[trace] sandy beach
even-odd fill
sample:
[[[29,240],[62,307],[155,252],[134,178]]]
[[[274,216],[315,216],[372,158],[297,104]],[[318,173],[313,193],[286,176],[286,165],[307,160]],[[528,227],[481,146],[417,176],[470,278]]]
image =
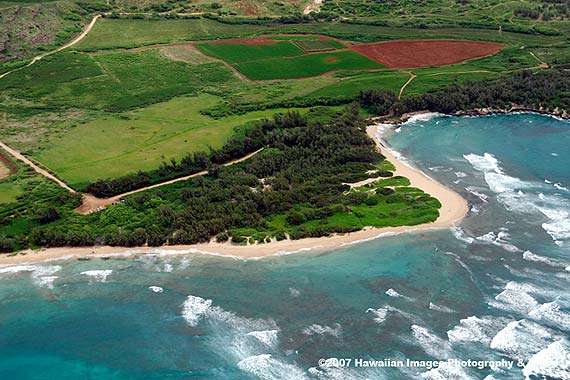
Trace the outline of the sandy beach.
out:
[[[130,256],[141,254],[203,254],[221,256],[243,259],[259,259],[265,257],[315,250],[328,250],[377,238],[383,236],[428,229],[455,227],[464,218],[468,211],[467,201],[454,191],[435,181],[420,171],[397,159],[382,143],[377,137],[379,125],[372,125],[367,128],[368,135],[373,138],[381,152],[396,168],[394,175],[406,176],[411,181],[411,186],[420,188],[440,201],[442,205],[439,218],[435,222],[414,226],[408,226],[377,228],[368,228],[352,233],[319,238],[309,238],[298,240],[285,240],[277,242],[244,246],[232,245],[228,243],[209,243],[181,246],[147,247],[126,248],[105,246],[72,248],[73,247],[51,248],[36,250],[28,250],[16,255],[0,255],[0,265],[16,265],[90,256],[111,256],[115,255]]]

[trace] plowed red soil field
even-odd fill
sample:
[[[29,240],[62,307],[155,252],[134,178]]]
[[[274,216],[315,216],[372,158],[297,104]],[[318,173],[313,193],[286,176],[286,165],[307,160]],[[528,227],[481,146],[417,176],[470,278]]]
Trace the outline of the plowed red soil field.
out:
[[[417,67],[440,66],[457,63],[471,59],[483,57],[494,54],[501,50],[505,46],[495,43],[455,40],[398,40],[369,44],[353,45],[351,49],[391,68],[412,68]]]

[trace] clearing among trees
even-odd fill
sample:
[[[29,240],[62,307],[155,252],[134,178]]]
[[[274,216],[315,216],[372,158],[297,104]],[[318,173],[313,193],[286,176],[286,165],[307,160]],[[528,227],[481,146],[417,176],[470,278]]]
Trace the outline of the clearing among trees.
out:
[[[485,57],[496,53],[506,46],[496,43],[468,41],[464,40],[399,40],[393,41],[367,44],[355,45],[350,48],[359,53],[391,68],[409,68],[447,65],[457,63],[471,59]]]

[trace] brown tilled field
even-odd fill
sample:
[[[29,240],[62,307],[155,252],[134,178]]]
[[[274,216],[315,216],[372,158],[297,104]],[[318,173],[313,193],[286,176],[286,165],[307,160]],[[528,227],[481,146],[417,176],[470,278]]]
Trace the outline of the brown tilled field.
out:
[[[483,57],[494,54],[501,50],[505,46],[495,43],[455,40],[399,40],[394,41],[356,45],[351,47],[351,49],[391,68],[412,68],[417,67],[440,66],[457,63],[471,59]]]
[[[4,154],[0,153],[0,179],[7,177],[11,174],[14,174],[18,172],[18,169],[16,165],[7,157]]]

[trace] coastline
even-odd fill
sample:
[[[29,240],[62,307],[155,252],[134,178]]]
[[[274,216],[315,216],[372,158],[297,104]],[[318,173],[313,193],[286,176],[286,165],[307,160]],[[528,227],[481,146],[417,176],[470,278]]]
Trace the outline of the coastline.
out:
[[[368,227],[355,232],[327,237],[277,241],[269,243],[244,246],[213,242],[182,246],[142,247],[113,247],[109,246],[91,247],[58,247],[24,251],[16,255],[0,255],[0,265],[19,265],[91,256],[95,257],[134,256],[141,254],[200,254],[250,260],[314,250],[327,250],[341,247],[386,236],[431,229],[448,228],[453,227],[463,219],[468,211],[467,201],[457,193],[432,179],[422,172],[399,160],[382,142],[378,136],[379,127],[386,124],[376,124],[367,127],[367,133],[375,142],[380,151],[395,167],[394,175],[406,176],[411,181],[411,186],[419,188],[441,201],[440,215],[436,221],[420,225],[376,228]]]

